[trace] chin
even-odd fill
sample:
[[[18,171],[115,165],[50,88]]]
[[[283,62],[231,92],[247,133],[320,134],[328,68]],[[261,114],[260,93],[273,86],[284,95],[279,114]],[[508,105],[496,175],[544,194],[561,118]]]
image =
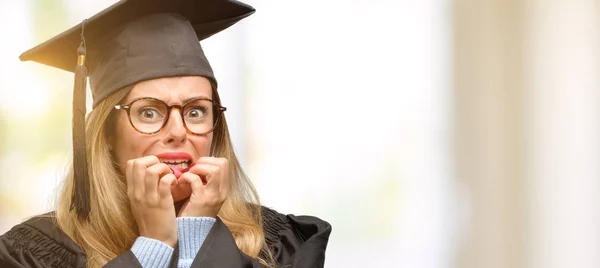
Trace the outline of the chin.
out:
[[[179,184],[175,186],[174,185],[171,189],[171,193],[173,198],[174,203],[181,201],[190,197],[192,193],[191,186],[188,184]]]

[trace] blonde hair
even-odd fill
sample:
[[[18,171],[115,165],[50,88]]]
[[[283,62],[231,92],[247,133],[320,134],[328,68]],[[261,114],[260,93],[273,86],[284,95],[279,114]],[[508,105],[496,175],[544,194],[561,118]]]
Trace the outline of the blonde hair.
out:
[[[109,148],[109,137],[114,129],[114,107],[127,95],[132,87],[128,87],[115,92],[101,102],[97,106],[89,115],[86,121],[86,136],[88,165],[89,169],[91,206],[89,220],[81,220],[70,208],[74,182],[73,166],[71,166],[58,199],[56,217],[59,228],[81,247],[87,257],[87,266],[93,268],[102,266],[122,253],[130,249],[139,234],[138,228],[132,214],[126,190],[127,185]],[[261,215],[261,208],[258,195],[253,185],[243,171],[233,149],[224,115],[222,115],[214,131],[210,155],[227,158],[230,165],[231,190],[218,215],[230,230],[239,249],[247,255],[257,259],[262,265],[270,267],[276,265],[266,244]],[[221,103],[217,92],[213,89],[214,102]]]

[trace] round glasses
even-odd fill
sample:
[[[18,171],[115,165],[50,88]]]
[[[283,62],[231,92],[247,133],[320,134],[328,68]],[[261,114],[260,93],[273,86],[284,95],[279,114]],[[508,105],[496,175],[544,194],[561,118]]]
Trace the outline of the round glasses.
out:
[[[209,99],[205,98],[196,98],[188,101],[183,105],[169,105],[162,101],[154,98],[146,97],[137,99],[126,105],[116,105],[114,109],[127,111],[129,120],[133,128],[137,131],[144,134],[154,134],[160,132],[164,127],[168,121],[172,108],[178,108],[185,127],[190,134],[203,135],[212,132],[217,124],[222,113],[227,109]]]

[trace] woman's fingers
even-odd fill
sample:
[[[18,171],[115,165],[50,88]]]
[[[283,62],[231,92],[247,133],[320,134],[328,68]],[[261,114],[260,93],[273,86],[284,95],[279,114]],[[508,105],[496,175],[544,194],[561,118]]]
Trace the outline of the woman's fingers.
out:
[[[157,190],[160,198],[163,199],[172,199],[171,192],[171,187],[172,185],[176,185],[177,179],[175,175],[171,173],[169,173],[160,178],[159,182],[158,183],[158,188]]]
[[[229,184],[228,161],[222,158],[203,157],[197,161],[193,167],[179,178],[180,182],[185,182],[189,183],[192,190],[192,194],[188,205],[180,215],[187,216],[209,216],[213,217],[217,215],[224,201],[227,197]]]
[[[132,194],[135,199],[142,200],[144,197],[146,191],[145,188],[146,170],[149,166],[160,163],[159,159],[155,156],[147,156],[133,160],[132,167],[132,171],[130,175],[130,184],[128,184],[128,187],[131,186],[133,191],[132,190]]]
[[[203,191],[204,186],[199,175],[196,174],[191,172],[185,172],[180,176],[179,180],[189,183],[191,187],[192,191],[192,195],[201,195]]]
[[[187,172],[197,174],[203,177],[204,177],[204,184],[209,184],[210,182],[215,176],[220,175],[221,167],[209,164],[199,163],[197,163]]]
[[[190,173],[195,172],[205,178],[205,184],[203,185],[205,188],[203,192],[204,197],[207,201],[214,202],[215,198],[217,200],[225,199],[225,196],[221,190],[221,181],[225,180],[223,175],[221,167],[208,164],[197,164],[194,166],[194,170],[190,170]]]
[[[202,157],[195,163],[196,165],[201,164],[206,164],[220,167],[220,168],[224,169],[228,168],[228,161],[226,158],[208,157]]]
[[[157,194],[158,188],[159,180],[164,176],[168,174],[172,174],[172,172],[168,165],[163,163],[159,163],[150,166],[147,168],[145,178],[145,192],[151,196]]]
[[[229,164],[227,158],[201,157],[196,163],[190,170],[190,172],[194,172],[201,175],[205,176],[206,180],[206,184],[210,186],[210,188],[218,191],[220,196],[226,197],[229,191],[230,183]]]
[[[184,204],[179,211],[178,216],[190,217],[207,216],[215,216],[208,210],[203,210],[206,206],[203,204],[205,192],[205,185],[203,184],[199,175],[189,172],[187,172],[182,174],[179,178],[179,182],[184,182],[189,184],[192,192],[188,200]]]
[[[168,183],[169,194],[170,192],[170,187],[176,180],[171,180],[168,174],[172,175],[172,171],[167,164],[161,163],[156,156],[148,156],[128,161],[127,172],[128,188],[132,188],[131,192],[135,199],[153,203],[157,202],[164,196],[160,194],[158,188],[163,177],[168,176],[163,183]]]
[[[161,163],[156,156],[147,156],[141,158],[133,159],[127,162],[126,172],[126,176],[130,205],[139,230],[139,235],[159,240],[172,246],[176,245],[177,237],[177,232],[174,207],[171,192],[171,185],[178,183],[175,177],[168,165]]]

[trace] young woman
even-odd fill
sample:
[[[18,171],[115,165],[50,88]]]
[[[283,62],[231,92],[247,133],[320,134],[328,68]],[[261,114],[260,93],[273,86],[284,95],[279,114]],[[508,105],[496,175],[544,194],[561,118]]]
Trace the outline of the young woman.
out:
[[[74,161],[61,193],[56,211],[35,217],[15,227],[0,237],[0,267],[289,267],[322,267],[331,226],[326,222],[309,216],[283,215],[260,205],[258,196],[251,182],[245,175],[234,153],[217,88],[217,81],[199,43],[203,39],[221,31],[253,13],[253,8],[240,2],[228,0],[129,0],[119,2],[79,25],[23,54],[20,59],[34,61],[75,72],[73,135]],[[93,110],[85,120],[85,80],[89,75],[94,99]]]

